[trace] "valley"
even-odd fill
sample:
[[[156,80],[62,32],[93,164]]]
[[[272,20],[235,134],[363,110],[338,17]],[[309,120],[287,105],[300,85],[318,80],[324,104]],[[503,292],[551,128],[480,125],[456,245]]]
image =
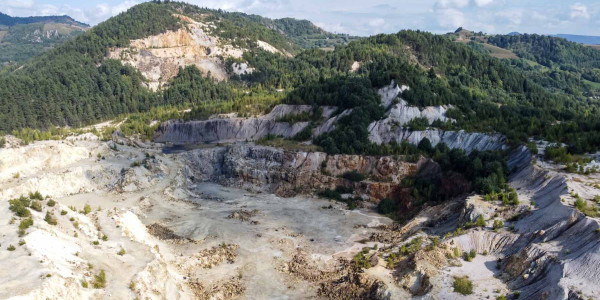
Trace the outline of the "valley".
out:
[[[594,299],[600,290],[600,118],[600,51],[556,37],[533,34],[482,34],[461,28],[445,35],[415,30],[361,37],[325,31],[309,21],[290,18],[275,19],[170,1],[152,1],[139,4],[91,28],[66,16],[18,18],[0,14],[0,48],[35,44],[43,48],[12,59],[0,72],[0,284],[0,299],[574,299]]]

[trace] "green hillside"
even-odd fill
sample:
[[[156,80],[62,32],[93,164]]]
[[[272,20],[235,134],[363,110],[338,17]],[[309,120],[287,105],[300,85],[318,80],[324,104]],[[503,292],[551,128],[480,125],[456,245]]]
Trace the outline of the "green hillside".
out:
[[[577,51],[577,56],[563,59],[549,50],[541,55],[511,61],[496,58],[469,43],[457,43],[453,37],[417,31],[401,31],[397,34],[379,35],[336,46],[333,51],[325,51],[296,42],[298,38],[329,34],[306,22],[286,19],[270,20],[257,16],[209,10],[186,4],[170,2],[151,2],[138,5],[56,48],[26,63],[21,69],[0,75],[0,129],[6,132],[20,128],[48,128],[52,126],[79,126],[133,112],[145,112],[157,107],[194,108],[184,118],[201,118],[210,113],[238,111],[247,112],[257,107],[265,108],[280,102],[295,104],[330,105],[353,109],[352,114],[340,121],[334,132],[319,137],[314,142],[330,153],[360,153],[385,154],[392,149],[368,143],[367,125],[383,116],[376,90],[392,81],[412,87],[402,95],[411,104],[420,106],[450,104],[455,107],[447,113],[457,123],[435,123],[431,125],[443,129],[502,133],[513,143],[524,143],[531,136],[567,143],[572,152],[596,151],[600,145],[600,103],[581,92],[594,88],[594,80],[569,81],[570,89],[565,88],[553,73],[544,70],[573,64],[576,71],[594,69],[595,52]],[[194,67],[183,68],[164,91],[151,92],[142,85],[145,79],[137,70],[118,61],[105,59],[106,50],[113,47],[127,47],[132,40],[180,28],[180,20],[173,14],[182,14],[198,21],[214,24],[213,33],[225,41],[247,49],[243,58],[256,71],[218,83],[206,78]],[[290,56],[267,52],[257,47],[258,39],[295,55]],[[130,128],[147,133],[152,130],[141,123]],[[534,71],[518,65],[519,61],[532,63]],[[350,72],[353,62],[362,62],[358,72]],[[526,51],[539,51],[514,48],[513,52],[523,56]],[[310,138],[309,132],[295,138],[301,140]]]
[[[0,68],[10,63],[12,63],[16,65],[42,53],[47,50],[63,43],[70,38],[80,35],[90,27],[86,24],[80,23],[67,16],[32,17],[24,18],[13,17],[0,13]]]

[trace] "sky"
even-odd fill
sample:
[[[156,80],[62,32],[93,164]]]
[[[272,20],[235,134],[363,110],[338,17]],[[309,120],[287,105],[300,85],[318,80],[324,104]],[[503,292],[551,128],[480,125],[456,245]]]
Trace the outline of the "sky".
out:
[[[523,33],[600,35],[600,1],[596,0],[411,0],[246,0],[187,0],[186,2],[205,7],[256,14],[272,18],[291,17],[310,20],[317,25],[331,32],[365,36],[381,33],[390,33],[405,29],[417,29],[440,33],[452,31],[459,27],[487,33],[507,33],[516,31]],[[143,1],[136,0],[0,0],[0,12],[15,16],[56,15],[68,15],[82,22],[95,25]]]

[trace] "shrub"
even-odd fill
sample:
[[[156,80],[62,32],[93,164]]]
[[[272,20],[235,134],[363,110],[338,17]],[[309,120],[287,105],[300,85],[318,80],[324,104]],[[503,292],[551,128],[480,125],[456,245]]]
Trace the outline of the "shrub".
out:
[[[23,236],[25,233],[26,229],[33,225],[33,219],[30,217],[27,218],[20,221],[19,228],[18,232],[20,236]]]
[[[20,240],[19,241],[19,246],[21,246],[27,243],[22,239]]]
[[[473,249],[466,253],[465,251],[464,256],[464,260],[470,262],[475,258],[477,253],[475,253],[477,252]]]
[[[360,173],[356,170],[352,170],[354,171],[347,172],[342,175],[342,177],[348,180],[355,182],[359,182],[365,180],[366,176],[364,174]]]
[[[395,211],[395,202],[392,200],[388,198],[382,198],[377,207],[378,212],[385,215],[389,214]]]
[[[14,212],[16,216],[21,217],[27,217],[31,216],[31,213],[27,207],[29,207],[32,201],[22,196],[20,198],[14,199],[9,200],[9,209],[13,212]]]
[[[466,277],[456,277],[455,276],[453,285],[454,291],[463,295],[468,295],[472,294],[473,290],[473,286],[471,281],[469,280],[468,276],[464,276]]]
[[[88,286],[89,286],[87,281],[85,279],[81,281],[81,284],[83,288],[88,288]]]
[[[503,221],[499,220],[496,220],[495,218],[493,225],[493,229],[496,230],[500,229],[504,227],[504,225]]]
[[[116,253],[120,256],[124,256],[122,255],[126,254],[126,252],[122,247],[118,253]]]
[[[7,248],[8,251],[12,251],[16,250],[16,247],[15,246],[11,244],[11,246],[10,244]]]
[[[42,205],[40,201],[36,200],[35,200],[31,202],[31,207],[32,209],[37,211],[40,212],[42,211]]]
[[[86,203],[84,206],[83,214],[84,213],[86,215],[90,213],[91,211],[92,210],[90,205]]]
[[[475,226],[480,227],[484,227],[486,226],[486,222],[483,215],[480,215],[477,220],[475,224]]]
[[[97,289],[104,288],[106,287],[106,275],[104,270],[101,270],[99,274],[95,276],[93,284],[93,287]]]
[[[507,299],[506,296],[502,295],[498,296],[497,295],[496,300],[506,300]]]
[[[576,196],[576,200],[574,203],[575,208],[583,213],[587,216],[593,217],[597,217],[598,215],[598,211],[597,207],[593,206],[589,207],[587,201],[586,201],[582,199],[577,195]]]
[[[44,219],[48,224],[53,225],[57,225],[57,221],[54,217],[50,212],[47,212]]]
[[[30,191],[29,196],[29,198],[32,200],[42,200],[44,199],[40,192],[38,191],[36,191],[32,193]]]
[[[54,200],[50,199],[47,203],[48,206],[53,207],[57,204],[56,203]]]
[[[68,212],[66,210],[62,210],[61,213],[61,215],[66,215]]]

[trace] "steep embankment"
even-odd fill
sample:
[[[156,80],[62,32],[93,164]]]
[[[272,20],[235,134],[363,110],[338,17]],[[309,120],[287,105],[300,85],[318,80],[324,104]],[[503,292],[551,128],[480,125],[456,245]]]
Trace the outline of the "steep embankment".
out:
[[[384,119],[370,124],[368,128],[370,141],[377,144],[388,143],[392,141],[399,143],[406,141],[413,144],[417,144],[424,138],[428,138],[433,146],[439,143],[445,143],[451,148],[465,149],[468,153],[473,150],[497,150],[506,148],[504,137],[498,134],[494,135],[461,131],[446,131],[434,128],[430,128],[426,130],[413,130],[406,125],[412,120],[419,118],[425,118],[430,124],[438,120],[443,122],[453,121],[445,116],[448,106],[427,107],[421,108],[408,105],[400,96],[402,91],[409,88],[405,86],[400,87],[394,81],[389,85],[378,90],[381,100],[382,106],[388,108]],[[250,118],[228,118],[214,117],[205,121],[169,121],[160,125],[155,136],[155,141],[163,143],[184,144],[219,143],[225,143],[249,141],[255,141],[268,135],[273,135],[288,138],[292,137],[308,126],[310,122],[301,122],[293,124],[277,121],[287,115],[310,111],[310,106],[300,105],[278,105],[269,114]],[[335,107],[323,107],[322,121],[313,130],[313,137],[332,131],[341,118],[350,114],[352,110],[336,111]]]
[[[355,155],[329,155],[319,152],[286,151],[274,148],[242,144],[236,144],[229,146],[195,150],[187,152],[181,155],[187,166],[186,171],[196,180],[201,181],[216,182],[230,186],[243,187],[290,197],[294,195],[321,191],[327,189],[334,189],[338,186],[344,186],[353,190],[359,195],[374,201],[387,197],[394,191],[402,179],[416,173],[423,162],[417,163],[405,162],[398,158]],[[370,180],[359,182],[353,182],[341,177],[345,172],[357,171],[368,176]]]
[[[514,232],[488,232],[475,230],[454,239],[461,250],[467,252],[473,249],[478,253],[488,253],[492,258],[481,262],[492,264],[498,259],[498,274],[508,285],[511,290],[520,292],[521,296],[527,299],[588,299],[598,292],[595,283],[600,277],[600,248],[598,220],[585,216],[565,201],[571,188],[565,174],[558,173],[532,164],[532,157],[524,146],[511,153],[508,163],[516,172],[511,176],[509,184],[517,190],[521,201],[532,207],[521,211],[516,220],[510,220],[505,224],[514,228]]]

